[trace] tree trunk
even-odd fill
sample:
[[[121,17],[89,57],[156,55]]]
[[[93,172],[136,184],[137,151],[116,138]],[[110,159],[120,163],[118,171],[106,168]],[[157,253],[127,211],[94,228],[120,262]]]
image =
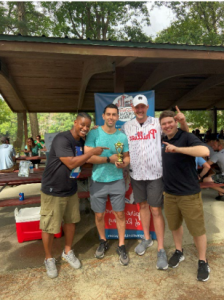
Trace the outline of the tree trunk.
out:
[[[26,21],[26,11],[25,2],[17,2],[17,10],[19,25],[19,32],[23,35],[28,35],[28,31]],[[37,113],[29,113],[30,122],[32,137],[35,138],[39,133],[39,128],[37,116]]]
[[[31,128],[31,133],[33,138],[36,139],[36,136],[39,135],[39,126],[37,117],[37,113],[29,113],[30,124]]]
[[[23,113],[17,113],[17,135],[16,139],[13,144],[15,148],[17,148],[21,149],[23,141],[23,136],[24,138],[23,131]]]

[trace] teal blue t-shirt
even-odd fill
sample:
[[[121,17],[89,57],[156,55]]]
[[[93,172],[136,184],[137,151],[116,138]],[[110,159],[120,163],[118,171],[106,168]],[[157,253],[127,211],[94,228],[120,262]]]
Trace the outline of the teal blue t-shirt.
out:
[[[103,131],[101,127],[96,128],[98,129],[92,130],[88,133],[87,138],[85,142],[85,146],[94,147],[98,147],[98,146],[111,148],[107,150],[104,150],[100,156],[103,157],[109,157],[114,154],[117,154],[115,147],[115,143],[120,142],[124,144],[123,149],[123,153],[129,151],[128,142],[127,138],[125,134],[118,130],[114,134],[109,134]],[[102,182],[110,182],[118,180],[123,179],[123,170],[116,167],[115,164],[109,163],[105,163],[103,164],[97,164],[93,165],[92,178],[93,181]]]

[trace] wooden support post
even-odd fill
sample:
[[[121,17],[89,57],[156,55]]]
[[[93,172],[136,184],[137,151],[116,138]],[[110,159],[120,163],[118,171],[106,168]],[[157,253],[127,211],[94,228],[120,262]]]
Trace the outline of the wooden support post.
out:
[[[28,134],[27,121],[27,115],[26,111],[23,112],[24,124],[24,129],[25,143],[25,145],[28,138]]]
[[[217,109],[215,106],[213,109],[213,115],[214,113],[213,120],[213,131],[217,137]]]
[[[124,93],[124,68],[120,67],[121,68],[115,68],[114,79],[114,93]]]

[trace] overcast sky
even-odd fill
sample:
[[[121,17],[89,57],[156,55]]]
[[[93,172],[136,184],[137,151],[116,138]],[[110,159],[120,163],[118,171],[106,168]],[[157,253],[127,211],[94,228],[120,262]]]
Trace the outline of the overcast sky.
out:
[[[150,18],[151,26],[150,26],[146,28],[145,29],[146,34],[151,35],[154,37],[156,37],[157,32],[158,33],[169,26],[171,23],[171,22],[175,20],[175,17],[171,10],[166,7],[154,8],[151,12],[150,10],[152,6],[153,2],[149,1],[147,5],[150,13]]]

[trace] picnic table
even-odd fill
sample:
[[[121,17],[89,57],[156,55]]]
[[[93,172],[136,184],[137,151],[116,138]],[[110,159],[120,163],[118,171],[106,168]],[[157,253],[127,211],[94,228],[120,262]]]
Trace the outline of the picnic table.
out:
[[[15,171],[10,173],[0,173],[0,187],[3,187],[0,189],[0,193],[7,185],[19,185],[24,184],[41,183],[42,175],[44,171],[44,169],[40,168],[42,169],[34,169],[34,173],[30,173],[29,176],[30,177],[19,177],[18,174],[18,170]],[[80,175],[79,179],[85,179],[91,176],[92,170],[92,169],[87,166],[87,167],[82,168],[82,171]]]
[[[30,156],[32,157],[28,156],[22,156],[16,157],[16,161],[27,160],[41,160],[46,159],[46,156],[42,156],[44,155],[40,156]]]
[[[42,176],[44,170],[42,169],[34,169],[34,173],[30,173],[29,176],[30,177],[19,177],[18,174],[18,170],[15,171],[10,173],[0,173],[0,185],[2,188],[0,189],[0,193],[7,185],[19,185],[24,184],[39,183],[41,182]]]

